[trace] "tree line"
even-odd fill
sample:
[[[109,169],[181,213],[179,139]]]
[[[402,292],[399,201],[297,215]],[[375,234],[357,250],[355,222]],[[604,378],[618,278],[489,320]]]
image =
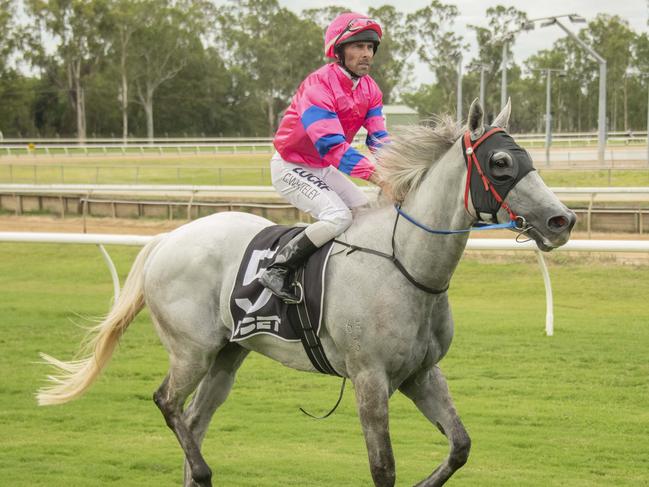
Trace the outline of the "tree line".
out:
[[[219,5],[205,0],[0,0],[0,130],[5,137],[100,136],[271,136],[297,85],[308,73],[323,64],[323,33],[330,20],[347,8],[338,6],[294,12],[279,5],[278,0],[240,0]],[[384,103],[405,103],[416,109],[422,117],[455,112],[459,59],[470,43],[455,31],[459,11],[454,5],[432,0],[427,6],[407,15],[390,5],[372,8],[366,13],[384,26],[384,38],[371,73],[384,92]],[[556,131],[592,131],[597,127],[598,67],[572,39],[565,37],[518,64],[511,61],[507,64],[508,90],[514,104],[512,131],[543,132],[545,108],[545,68],[562,69],[566,74],[553,80],[553,118]],[[578,32],[579,37],[604,57],[608,64],[607,118],[609,131],[645,130],[649,79],[649,35],[636,32],[619,16],[600,14]],[[465,107],[478,95],[481,73],[484,77],[488,118],[500,109],[500,76],[505,38],[514,38],[527,16],[524,11],[499,5],[485,9],[486,26],[470,26],[479,49],[474,59],[463,59],[463,103]],[[434,81],[417,85],[413,81],[414,62],[425,63],[434,75]]]

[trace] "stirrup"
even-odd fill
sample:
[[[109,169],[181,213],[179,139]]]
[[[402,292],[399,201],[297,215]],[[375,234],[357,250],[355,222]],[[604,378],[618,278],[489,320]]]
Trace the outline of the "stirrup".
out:
[[[302,286],[300,282],[296,281],[293,283],[293,287],[297,288],[300,292],[299,294],[299,298],[296,300],[289,298],[280,298],[284,301],[283,302],[289,305],[294,305],[302,303],[304,299],[304,291]]]

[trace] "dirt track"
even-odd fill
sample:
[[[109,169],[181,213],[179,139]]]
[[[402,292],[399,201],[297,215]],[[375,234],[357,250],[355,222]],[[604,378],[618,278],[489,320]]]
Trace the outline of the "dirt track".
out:
[[[0,231],[32,232],[88,233],[152,235],[169,231],[181,225],[186,221],[120,219],[104,218],[87,218],[84,232],[84,222],[82,218],[59,218],[43,216],[0,216]]]

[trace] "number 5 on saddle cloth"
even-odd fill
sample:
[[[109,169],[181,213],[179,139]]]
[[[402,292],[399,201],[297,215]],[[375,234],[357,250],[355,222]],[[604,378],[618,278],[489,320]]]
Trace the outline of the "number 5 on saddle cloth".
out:
[[[259,334],[267,334],[285,341],[301,341],[308,356],[314,367],[322,373],[339,376],[326,357],[318,335],[322,325],[322,313],[324,294],[324,274],[333,243],[329,242],[315,252],[295,273],[294,280],[301,289],[303,299],[297,304],[287,304],[259,283],[257,278],[272,261],[275,253],[297,234],[303,231],[303,227],[291,227],[275,225],[264,229],[255,236],[246,249],[238,271],[230,298],[230,309],[233,321],[233,331],[230,341],[242,341]]]

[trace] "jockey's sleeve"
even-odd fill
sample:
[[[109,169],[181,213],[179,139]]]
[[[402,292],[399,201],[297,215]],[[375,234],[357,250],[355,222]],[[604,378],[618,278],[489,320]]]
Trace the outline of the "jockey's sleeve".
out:
[[[298,100],[297,107],[304,128],[307,135],[324,161],[350,176],[367,180],[373,174],[375,167],[371,161],[348,143],[345,138],[343,129],[335,109],[333,95],[319,86],[313,86],[306,89]]]
[[[384,116],[383,115],[382,96],[381,92],[377,90],[374,98],[370,103],[370,107],[365,118],[363,125],[367,131],[366,144],[370,151],[373,153],[385,144],[389,142],[389,135],[386,129]]]

